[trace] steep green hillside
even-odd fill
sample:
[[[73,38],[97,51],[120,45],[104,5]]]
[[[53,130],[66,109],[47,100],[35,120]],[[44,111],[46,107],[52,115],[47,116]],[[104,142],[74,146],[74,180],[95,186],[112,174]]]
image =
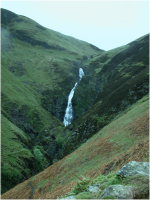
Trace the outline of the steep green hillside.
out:
[[[34,156],[30,149],[33,144],[32,140],[22,131],[2,115],[1,121],[2,125],[1,130],[2,130],[1,139],[2,142],[1,146],[2,150],[1,155],[1,161],[2,189],[2,193],[13,187],[18,183],[19,183],[33,175],[35,173],[32,173],[31,168],[34,170],[34,166],[35,160]]]
[[[46,28],[34,21],[24,16],[18,15],[7,10],[1,8],[1,66],[2,82],[1,86],[2,134],[2,193],[13,187],[17,184],[34,175],[46,168],[73,151],[108,124],[117,116],[148,93],[149,85],[148,58],[149,47],[148,34],[124,46],[106,52],[90,44]],[[73,100],[74,120],[71,125],[64,127],[63,120],[68,99],[68,96],[75,83],[79,80],[79,68],[82,67],[85,73],[76,90]],[[31,187],[31,181],[27,184]],[[41,182],[42,185],[46,182]]]
[[[147,162],[149,161],[149,98],[147,94],[146,96],[126,110],[121,116],[117,116],[110,124],[106,126],[83,144],[77,149],[75,151],[49,167],[42,172],[20,184],[15,187],[9,191],[2,195],[2,199],[31,199],[29,198],[38,199],[55,199],[64,195],[71,191],[78,181],[84,177],[87,177],[88,180],[96,184],[100,184],[101,191],[98,193],[89,193],[80,191],[80,193],[75,197],[78,199],[98,199],[103,190],[109,185],[114,184],[125,184],[123,180],[117,180],[115,177],[115,172],[130,161]],[[127,180],[126,184],[135,184],[134,180]],[[140,184],[144,184],[144,180],[139,180],[138,183]],[[145,190],[145,185],[141,185]],[[148,180],[146,184],[148,188]]]
[[[83,66],[83,69],[86,73],[77,89],[76,89],[73,101],[74,113],[77,118],[72,124],[65,129],[62,135],[68,134],[69,136],[67,140],[63,146],[62,152],[59,152],[59,158],[61,158],[74,150],[85,141],[99,130],[109,123],[116,115],[120,113],[125,109],[129,107],[149,92],[149,35],[146,35],[122,47],[103,53],[99,56],[90,60],[86,61]]]
[[[78,79],[78,70],[81,63],[89,57],[94,55],[98,55],[103,51],[92,45],[87,43],[65,35],[59,33],[48,29],[41,26],[34,21],[26,17],[17,15],[9,11],[2,9],[2,28],[1,32],[2,36],[2,64],[10,71],[19,79],[25,84],[29,86],[34,90],[41,94],[40,99],[42,106],[54,116],[58,118],[62,121],[64,116],[65,110],[67,103],[67,96],[75,83]]]
[[[3,185],[2,192],[6,191],[16,184],[35,174],[53,163],[53,160],[58,150],[61,146],[61,141],[55,141],[57,135],[64,126],[62,123],[67,103],[67,97],[74,84],[78,79],[78,72],[80,64],[85,61],[88,57],[99,54],[103,51],[90,44],[48,29],[43,27],[34,21],[26,17],[18,15],[7,10],[1,8],[1,58],[2,86],[1,90],[2,110],[3,116],[7,119],[6,121],[2,120],[2,134],[6,135],[6,138],[9,138],[9,130],[7,131],[6,127],[9,127],[10,122],[20,129],[17,136],[19,142],[22,142],[22,145],[27,146],[26,141],[21,139],[20,133],[23,131],[27,138],[32,141],[32,145],[28,145],[29,151],[31,151],[36,163],[36,157],[34,154],[35,149],[39,149],[42,153],[46,161],[35,166],[33,162],[29,168],[28,175],[24,175],[21,167],[14,165],[20,176],[19,180],[16,178],[17,174],[10,176],[9,170],[5,169],[7,173],[2,174],[2,179]],[[2,166],[8,165],[10,168],[11,164],[4,158],[2,153]],[[16,152],[14,144],[8,148],[9,152]],[[9,177],[13,177],[13,183],[7,184],[7,182],[10,182]],[[2,144],[2,151],[5,148]],[[25,159],[23,165],[26,166]],[[16,160],[18,159],[19,155],[17,155]],[[5,125],[5,131],[3,128]]]
[[[102,100],[106,96],[110,94],[113,91],[117,89],[127,82],[136,82],[135,78],[136,79],[141,79],[137,82],[140,84],[142,79],[147,79],[142,82],[146,84],[141,86],[146,92],[146,88],[148,78],[149,56],[149,34],[148,34],[124,46],[105,52],[100,55],[86,61],[83,65],[83,69],[87,75],[83,78],[82,83],[76,90],[74,99],[75,113],[77,118],[92,106],[94,104]],[[137,86],[131,86],[130,91],[133,90],[140,90]],[[129,94],[133,97],[137,96],[137,94]],[[125,99],[124,95],[125,91],[122,91],[123,98]],[[134,92],[129,92],[132,93]]]

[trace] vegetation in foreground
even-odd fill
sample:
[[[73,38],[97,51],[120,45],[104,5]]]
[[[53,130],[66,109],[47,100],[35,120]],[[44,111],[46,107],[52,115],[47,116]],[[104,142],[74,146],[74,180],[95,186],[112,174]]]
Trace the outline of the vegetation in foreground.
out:
[[[90,180],[95,182],[89,182],[89,185],[93,183],[98,184],[103,182],[102,187],[103,189],[114,181],[114,183],[120,183],[121,180],[116,179],[114,174],[124,165],[131,161],[148,162],[149,160],[149,129],[148,125],[149,117],[149,99],[147,95],[135,104],[125,111],[125,113],[121,116],[119,116],[115,119],[110,124],[106,126],[100,131],[88,140],[72,153],[52,165],[46,169],[42,172],[20,184],[15,187],[1,196],[3,199],[14,198],[32,198],[54,199],[68,194],[75,186],[79,180],[79,178],[86,177]],[[90,197],[88,193],[83,192],[79,194],[78,198]],[[122,184],[128,184],[130,180],[126,182],[122,182]],[[90,196],[93,198],[97,198],[98,197]],[[106,182],[102,181],[106,180]]]
[[[108,186],[112,185],[116,185],[131,186],[136,187],[136,190],[138,190],[138,194],[135,194],[142,198],[143,197],[145,197],[147,199],[149,196],[149,179],[146,177],[145,177],[138,175],[134,177],[127,177],[123,179],[121,179],[115,175],[117,174],[115,173],[110,172],[109,174],[105,175],[100,175],[98,176],[94,179],[84,178],[83,180],[78,182],[71,191],[66,195],[61,197],[60,199],[65,198],[70,196],[74,196],[75,199],[99,199],[102,193]],[[90,192],[88,188],[90,187],[88,186],[95,186],[95,185],[99,187],[98,192]],[[115,198],[111,196],[107,196],[102,199],[115,199]]]

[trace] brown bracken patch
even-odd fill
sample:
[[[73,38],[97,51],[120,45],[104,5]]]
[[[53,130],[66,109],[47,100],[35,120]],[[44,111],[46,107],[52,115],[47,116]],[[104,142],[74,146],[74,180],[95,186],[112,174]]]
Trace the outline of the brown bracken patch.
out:
[[[131,130],[132,130],[132,134],[138,135],[139,136],[144,134],[147,135],[149,134],[149,113],[146,113],[145,115],[140,118],[139,118],[135,120],[133,120]]]

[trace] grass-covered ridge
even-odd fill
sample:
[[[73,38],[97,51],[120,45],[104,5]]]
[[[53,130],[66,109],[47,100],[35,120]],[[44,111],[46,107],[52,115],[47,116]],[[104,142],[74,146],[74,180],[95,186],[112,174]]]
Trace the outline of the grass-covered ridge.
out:
[[[64,126],[62,122],[67,102],[67,96],[74,84],[78,79],[78,71],[81,63],[89,57],[99,54],[103,51],[87,43],[43,27],[34,21],[24,16],[18,15],[5,9],[1,9],[1,57],[2,87],[1,91],[2,107],[2,115],[6,118],[5,127],[9,126],[9,122],[20,129],[17,138],[21,138],[20,131],[23,131],[26,136],[33,142],[32,145],[28,145],[29,151],[31,151],[35,160],[35,164],[28,167],[28,176],[24,176],[22,170],[16,166],[15,167],[19,172],[21,178],[18,179],[14,178],[13,184],[7,185],[7,181],[9,181],[9,170],[7,175],[4,179],[3,185],[4,189],[1,191],[3,192],[9,189],[16,184],[22,181],[52,164],[56,153],[63,143],[60,139],[55,140],[57,135]],[[8,160],[2,158],[2,165],[8,165]],[[13,151],[15,143],[8,148],[11,153]],[[4,135],[8,131],[2,129]],[[26,143],[25,139],[22,139],[22,144]],[[16,160],[20,157],[17,153]],[[2,146],[2,151],[6,147]],[[2,120],[2,125],[3,127],[4,120]],[[43,164],[40,160],[44,159]],[[7,133],[5,138],[9,137]],[[25,166],[25,159],[22,160],[23,161]]]
[[[2,38],[2,64],[10,71],[20,80],[26,85],[41,94],[38,98],[41,102],[43,107],[53,115],[63,121],[64,112],[67,102],[67,96],[73,86],[78,80],[78,71],[83,61],[92,56],[101,54],[103,51],[87,43],[43,27],[34,21],[26,17],[17,15],[9,11],[2,9],[2,32],[1,30]]]
[[[64,50],[71,54],[82,55],[80,56],[85,55],[89,56],[94,54],[98,54],[98,52],[102,51],[104,51],[99,49],[93,45],[83,41],[74,38],[69,36],[64,35],[60,33],[46,28],[42,26],[36,22],[24,16],[18,15],[15,14],[5,9],[1,9],[2,13],[2,26],[7,28],[13,35],[15,37],[21,40],[34,46],[39,45],[47,49],[57,50],[59,51]],[[12,17],[12,15],[13,14],[16,16]]]
[[[149,113],[148,115],[149,107],[149,99],[147,95],[127,110],[122,115],[117,117],[113,122],[106,126],[100,131],[87,141],[71,154],[70,154],[61,160],[55,163],[39,174],[33,178],[32,184],[34,192],[32,198],[45,198],[52,199],[60,197],[69,193],[79,180],[77,177],[87,177],[96,184],[102,184],[100,189],[105,189],[106,187],[114,182],[116,184],[117,180],[114,173],[120,169],[124,165],[131,161],[148,162],[149,160],[149,130],[148,125]],[[16,186],[16,187],[2,195],[2,198],[28,198],[32,191],[31,186],[29,189],[28,184],[30,180],[28,180],[23,183]],[[129,180],[120,184],[128,185],[131,181],[133,185],[134,180]],[[80,199],[83,196],[87,198],[87,193],[83,193],[78,196]],[[92,196],[88,196],[92,198],[96,198],[98,197]]]

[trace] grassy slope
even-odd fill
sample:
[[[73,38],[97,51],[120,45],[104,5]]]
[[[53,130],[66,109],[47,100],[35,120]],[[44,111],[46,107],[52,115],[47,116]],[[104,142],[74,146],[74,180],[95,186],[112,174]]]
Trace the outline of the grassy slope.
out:
[[[45,166],[46,167],[51,164],[57,145],[55,141],[55,138],[58,133],[60,128],[64,126],[60,120],[52,116],[51,108],[55,106],[55,100],[66,102],[67,100],[67,95],[78,78],[78,65],[72,65],[76,61],[81,62],[89,56],[100,54],[102,51],[92,45],[87,43],[51,30],[43,27],[34,21],[26,17],[17,15],[5,9],[1,9],[1,58],[2,66],[1,70],[2,74],[2,87],[1,91],[2,101],[2,113],[7,120],[2,120],[2,127],[8,126],[11,121],[19,130],[17,137],[19,142],[21,139],[21,130],[30,137],[33,142],[32,145],[28,145],[28,147],[33,154],[35,149],[40,149],[46,159]],[[14,174],[14,180],[13,184],[7,184],[9,177],[9,173],[5,178],[6,172],[2,177],[4,181],[3,184],[2,193],[15,184],[14,182],[23,181],[22,161],[26,165],[25,160],[23,160],[15,166],[22,178],[17,180],[17,174]],[[42,170],[44,162],[37,164],[40,166],[31,166],[28,173],[31,177],[32,170],[36,173]],[[12,170],[14,169],[8,159],[3,159],[3,153],[2,156],[2,166],[7,165],[6,171]],[[10,152],[15,152],[15,143],[11,143],[13,144],[8,148]],[[5,135],[8,140],[9,141],[9,132]],[[2,130],[2,134],[6,134],[6,129]],[[50,100],[48,107],[45,101]],[[5,148],[2,144],[2,151]],[[27,142],[22,140],[22,144]],[[34,153],[34,161],[36,157]],[[5,170],[3,166],[1,170]],[[17,154],[16,159],[19,159]]]
[[[85,56],[89,56],[97,54],[103,52],[90,44],[45,28],[41,26],[34,21],[23,16],[20,16],[3,9],[2,10],[2,65],[15,75],[18,79],[24,83],[24,88],[30,88],[31,93],[33,93],[44,108],[54,115],[58,118],[60,117],[55,114],[61,112],[56,108],[60,106],[54,103],[59,104],[60,100],[65,108],[67,101],[67,96],[74,84],[78,79],[78,70],[79,66],[73,63],[77,60],[79,64],[83,60]],[[62,116],[65,111],[63,111]],[[52,108],[55,107],[55,110]]]
[[[88,60],[83,64],[83,68],[87,75],[82,79],[81,83],[77,89],[75,93],[74,100],[75,113],[77,117],[84,113],[87,110],[94,104],[100,101],[107,95],[122,85],[126,82],[130,80],[134,80],[137,75],[143,70],[147,71],[148,75],[149,59],[149,34],[148,34],[128,44],[106,52],[104,52],[100,55]]]
[[[33,46],[38,45],[44,46],[45,49],[49,49],[50,45],[52,50],[55,49],[60,50],[58,51],[64,50],[68,52],[68,53],[72,53],[80,56],[81,55],[85,55],[89,56],[91,55],[98,54],[99,51],[103,51],[88,43],[69,36],[64,35],[60,33],[49,29],[42,26],[36,22],[24,16],[18,15],[9,11],[5,9],[1,9],[2,13],[2,25],[9,29],[14,36],[19,37],[19,39],[25,41],[23,42],[32,43]],[[38,44],[35,44],[37,40]],[[41,44],[45,43],[44,44],[44,45]],[[7,16],[4,15],[6,14]]]
[[[52,95],[54,92],[57,99],[61,96],[66,96],[78,78],[78,66],[73,66],[73,61],[81,61],[84,56],[88,56],[97,54],[102,51],[98,49],[90,44],[76,39],[45,28],[39,25],[39,24],[32,20],[23,16],[19,16],[4,9],[2,9],[2,65],[15,75],[18,79],[24,83],[24,88],[29,88],[34,90],[30,91],[36,96],[38,101],[41,101],[43,92],[47,90],[51,91]],[[62,48],[57,48],[58,45]],[[66,83],[70,83],[69,85]]]
[[[41,106],[40,100],[38,98],[40,95],[38,93],[28,86],[27,86],[18,79],[9,71],[2,65],[2,70],[1,68],[2,74],[2,90],[1,88],[2,96],[2,111],[6,116],[10,117],[9,114],[11,110],[16,109],[20,110],[24,108],[25,106],[24,112],[28,118],[27,121],[29,121],[32,126],[38,131],[41,132],[45,130],[45,127],[49,129],[58,125],[61,125],[61,122],[59,120],[52,116],[44,109]],[[38,122],[36,127],[34,127],[37,120]]]
[[[17,18],[13,19],[12,22],[4,26],[3,23],[2,34],[2,63],[12,72],[23,82],[28,85],[32,88],[40,93],[46,90],[55,91],[55,93],[62,93],[62,96],[67,94],[78,78],[78,66],[73,66],[72,62],[82,60],[83,56],[87,55],[88,56],[99,53],[99,50],[94,50],[89,44],[53,31],[48,29],[42,30],[42,26],[31,20],[27,18],[21,16],[17,16]],[[54,46],[60,45],[67,50],[61,50],[49,47],[44,47],[40,41],[44,42],[48,45],[54,44]],[[23,31],[22,38],[20,38],[22,33],[19,34],[15,33],[18,31]],[[69,81],[71,81],[71,85],[65,84]],[[38,41],[33,44],[32,45],[32,40]],[[26,39],[27,36],[31,39]],[[17,22],[21,19],[22,21]]]
[[[17,20],[14,20],[13,24],[10,27],[11,32],[20,37],[17,33],[24,33],[24,35],[26,35],[34,40],[39,42],[39,44],[43,42],[50,46],[52,45],[51,49],[55,48],[61,51],[62,50],[66,51],[71,54],[72,53],[77,55],[79,54],[80,56],[83,55],[91,56],[91,54],[97,54],[100,50],[96,47],[88,43],[74,38],[69,36],[64,35],[60,33],[43,27],[39,24],[32,20],[26,17],[22,16],[17,16]],[[19,24],[18,22],[19,20]],[[94,50],[95,48],[95,52]]]
[[[148,41],[149,37],[150,36],[146,35],[129,44],[107,52],[102,53],[98,58],[94,58],[88,61],[83,67],[86,72],[87,69],[87,74],[83,77],[79,86],[77,87],[73,101],[74,105],[74,112],[78,117],[70,126],[66,127],[62,133],[62,135],[68,134],[69,136],[67,140],[64,144],[61,152],[59,152],[60,158],[61,158],[76,149],[80,145],[110,122],[115,116],[133,104],[140,99],[149,92],[149,74],[148,55],[149,51]]]
[[[2,199],[15,198],[27,198],[31,197],[35,199],[36,198],[51,199],[59,197],[66,194],[71,191],[71,190],[78,180],[78,179],[74,174],[81,178],[81,176],[85,176],[90,178],[94,183],[98,184],[102,182],[104,183],[104,178],[106,183],[107,184],[102,184],[102,189],[106,188],[108,185],[113,183],[120,184],[114,177],[114,173],[131,160],[143,162],[144,161],[149,162],[149,130],[148,126],[149,116],[149,106],[148,95],[147,95],[125,111],[124,114],[121,114],[114,119],[110,124],[106,126],[100,131],[87,141],[75,151],[61,160],[55,163],[51,166],[46,169],[42,172],[35,176],[18,185],[9,191],[2,195]],[[80,194],[79,197],[85,196],[85,198],[97,198],[97,196],[92,195],[87,197],[85,194]],[[33,190],[29,185],[29,181],[33,185]],[[111,172],[111,175],[107,176],[106,175]]]
[[[15,186],[19,182],[28,178],[32,175],[31,171],[27,168],[29,168],[29,162],[33,162],[34,158],[34,156],[31,151],[31,150],[26,147],[32,146],[32,142],[30,138],[22,131],[2,115],[1,121],[2,125],[1,130],[2,130],[1,139],[2,143],[1,146],[2,150],[1,155],[1,160],[2,188],[2,192],[6,191],[11,188]],[[4,187],[7,185],[7,188]]]
[[[1,92],[2,108],[2,113],[8,120],[4,121],[2,119],[2,135],[5,134],[5,139],[7,142],[9,152],[16,152],[16,143],[12,143],[10,146],[9,137],[9,131],[10,130],[6,131],[6,127],[9,127],[10,120],[14,124],[21,129],[16,136],[19,143],[20,139],[25,147],[25,145],[33,152],[35,146],[38,145],[42,146],[41,142],[44,142],[45,134],[41,135],[45,130],[48,132],[47,141],[52,142],[51,136],[51,132],[54,127],[60,126],[63,124],[59,120],[48,113],[41,105],[40,98],[40,94],[29,86],[24,83],[17,77],[15,73],[12,73],[6,68],[9,67],[6,62],[2,62],[1,73],[2,71],[2,85]],[[33,155],[33,159],[30,159],[31,164],[26,165],[26,161],[24,159],[16,165],[11,165],[11,159],[3,159],[4,155],[2,153],[2,184],[3,182],[2,192],[6,191],[16,184],[28,178],[33,174],[32,172],[36,173],[40,171],[52,163],[52,158],[49,156],[45,157],[47,160],[44,167],[42,163],[37,164],[40,166],[35,166],[35,155]],[[31,138],[31,134],[33,134],[32,140],[32,144],[26,144],[26,141],[23,139],[21,140],[21,130],[22,130]],[[12,175],[13,182],[9,181],[10,174],[8,170],[13,171],[15,167],[17,172]],[[22,168],[23,162],[27,169],[28,167],[27,174]],[[10,57],[7,61],[11,67],[11,63],[14,60]],[[15,153],[16,163],[20,155]],[[2,152],[5,151],[5,146],[2,145]],[[55,132],[53,129],[53,134],[57,134],[57,129]],[[47,154],[44,150],[44,157]],[[4,140],[2,136],[2,144]],[[46,150],[51,149],[47,147]],[[3,128],[5,126],[5,131]],[[35,137],[37,138],[35,141]]]

